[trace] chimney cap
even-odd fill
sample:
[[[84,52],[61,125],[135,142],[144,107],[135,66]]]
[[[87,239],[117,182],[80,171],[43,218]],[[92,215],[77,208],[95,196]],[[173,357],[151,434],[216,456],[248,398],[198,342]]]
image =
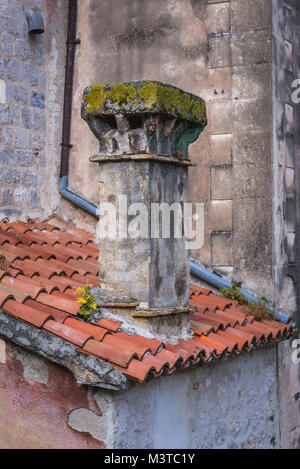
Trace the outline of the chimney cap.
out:
[[[122,114],[163,114],[191,122],[203,128],[206,126],[207,122],[205,101],[201,98],[193,94],[182,90],[174,86],[157,81],[145,80],[140,81],[123,82],[115,84],[102,84],[88,87],[84,90],[82,100],[82,116],[86,121],[89,116],[99,116]]]

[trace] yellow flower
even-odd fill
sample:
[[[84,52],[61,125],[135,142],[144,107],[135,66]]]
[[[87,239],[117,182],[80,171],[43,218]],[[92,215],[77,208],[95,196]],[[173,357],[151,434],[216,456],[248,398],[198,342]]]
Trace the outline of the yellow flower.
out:
[[[86,304],[87,300],[82,297],[78,297],[76,300],[77,302],[82,304]]]

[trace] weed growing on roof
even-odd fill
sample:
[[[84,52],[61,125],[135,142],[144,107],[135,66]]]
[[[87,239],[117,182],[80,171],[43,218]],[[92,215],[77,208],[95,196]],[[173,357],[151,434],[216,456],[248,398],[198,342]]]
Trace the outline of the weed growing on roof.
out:
[[[232,283],[232,287],[225,288],[220,290],[221,294],[225,297],[234,300],[238,301],[240,305],[242,305],[246,315],[249,316],[254,316],[256,321],[261,321],[265,319],[275,319],[271,312],[269,311],[268,307],[270,304],[264,299],[260,299],[256,302],[250,303],[247,302],[246,297],[242,294],[240,289],[236,283]]]
[[[268,309],[266,300],[262,299],[261,299],[256,303],[250,303],[244,306],[244,309],[247,316],[250,315],[254,316],[255,320],[258,321],[273,319],[275,319],[272,314]]]
[[[77,314],[77,315],[81,316],[84,320],[88,320],[88,319],[92,312],[97,310],[97,305],[95,299],[95,297],[90,293],[91,287],[90,285],[86,285],[85,287],[79,287],[75,288],[76,292],[80,295],[76,299],[77,302],[81,304],[80,308]]]
[[[231,287],[220,289],[221,294],[226,298],[227,298],[238,301],[241,305],[247,304],[247,301],[245,296],[241,293],[240,289],[236,283],[233,283]]]

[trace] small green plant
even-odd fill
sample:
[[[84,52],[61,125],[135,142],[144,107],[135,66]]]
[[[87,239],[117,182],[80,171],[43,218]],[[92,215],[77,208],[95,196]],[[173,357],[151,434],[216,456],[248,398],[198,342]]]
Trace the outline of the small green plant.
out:
[[[94,296],[90,293],[91,287],[90,285],[86,285],[85,287],[79,287],[75,288],[76,291],[79,295],[76,299],[77,302],[81,304],[80,308],[77,314],[77,315],[81,316],[84,320],[88,319],[92,312],[97,310],[97,305]]]
[[[268,304],[265,299],[260,299],[256,302],[251,303],[247,302],[246,297],[241,293],[240,289],[236,283],[232,283],[232,287],[228,288],[221,289],[220,291],[224,297],[234,300],[238,301],[240,305],[242,305],[246,315],[249,316],[254,316],[255,320],[260,322],[265,319],[275,319],[271,313],[268,308]]]
[[[275,319],[270,311],[269,311],[267,302],[263,299],[259,299],[258,302],[254,303],[250,303],[244,306],[244,310],[245,310],[247,316],[250,315],[254,316],[255,320],[260,322],[263,320]]]
[[[221,294],[226,298],[227,298],[238,301],[241,305],[247,304],[247,301],[245,296],[241,293],[240,289],[236,283],[233,283],[231,287],[224,288],[220,290]]]

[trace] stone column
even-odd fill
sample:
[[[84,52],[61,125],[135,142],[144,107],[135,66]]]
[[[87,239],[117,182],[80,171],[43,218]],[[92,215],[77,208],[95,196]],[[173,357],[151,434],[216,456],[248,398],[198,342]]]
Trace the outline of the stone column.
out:
[[[184,236],[179,237],[172,215],[170,237],[163,237],[161,233],[153,233],[157,204],[165,203],[176,211],[183,208],[183,203],[187,201],[188,183],[188,166],[192,164],[188,158],[188,145],[195,141],[207,123],[205,104],[201,98],[166,84],[148,81],[91,86],[84,90],[82,102],[82,117],[100,142],[99,153],[89,159],[99,163],[99,187],[100,217],[97,234],[100,251],[99,259],[101,287],[107,292],[111,304],[135,304],[139,315],[158,315],[187,310],[188,302],[189,280],[189,257]],[[161,220],[167,223],[168,216],[166,211]],[[109,223],[107,209],[111,207]],[[115,221],[115,209],[118,217]]]

